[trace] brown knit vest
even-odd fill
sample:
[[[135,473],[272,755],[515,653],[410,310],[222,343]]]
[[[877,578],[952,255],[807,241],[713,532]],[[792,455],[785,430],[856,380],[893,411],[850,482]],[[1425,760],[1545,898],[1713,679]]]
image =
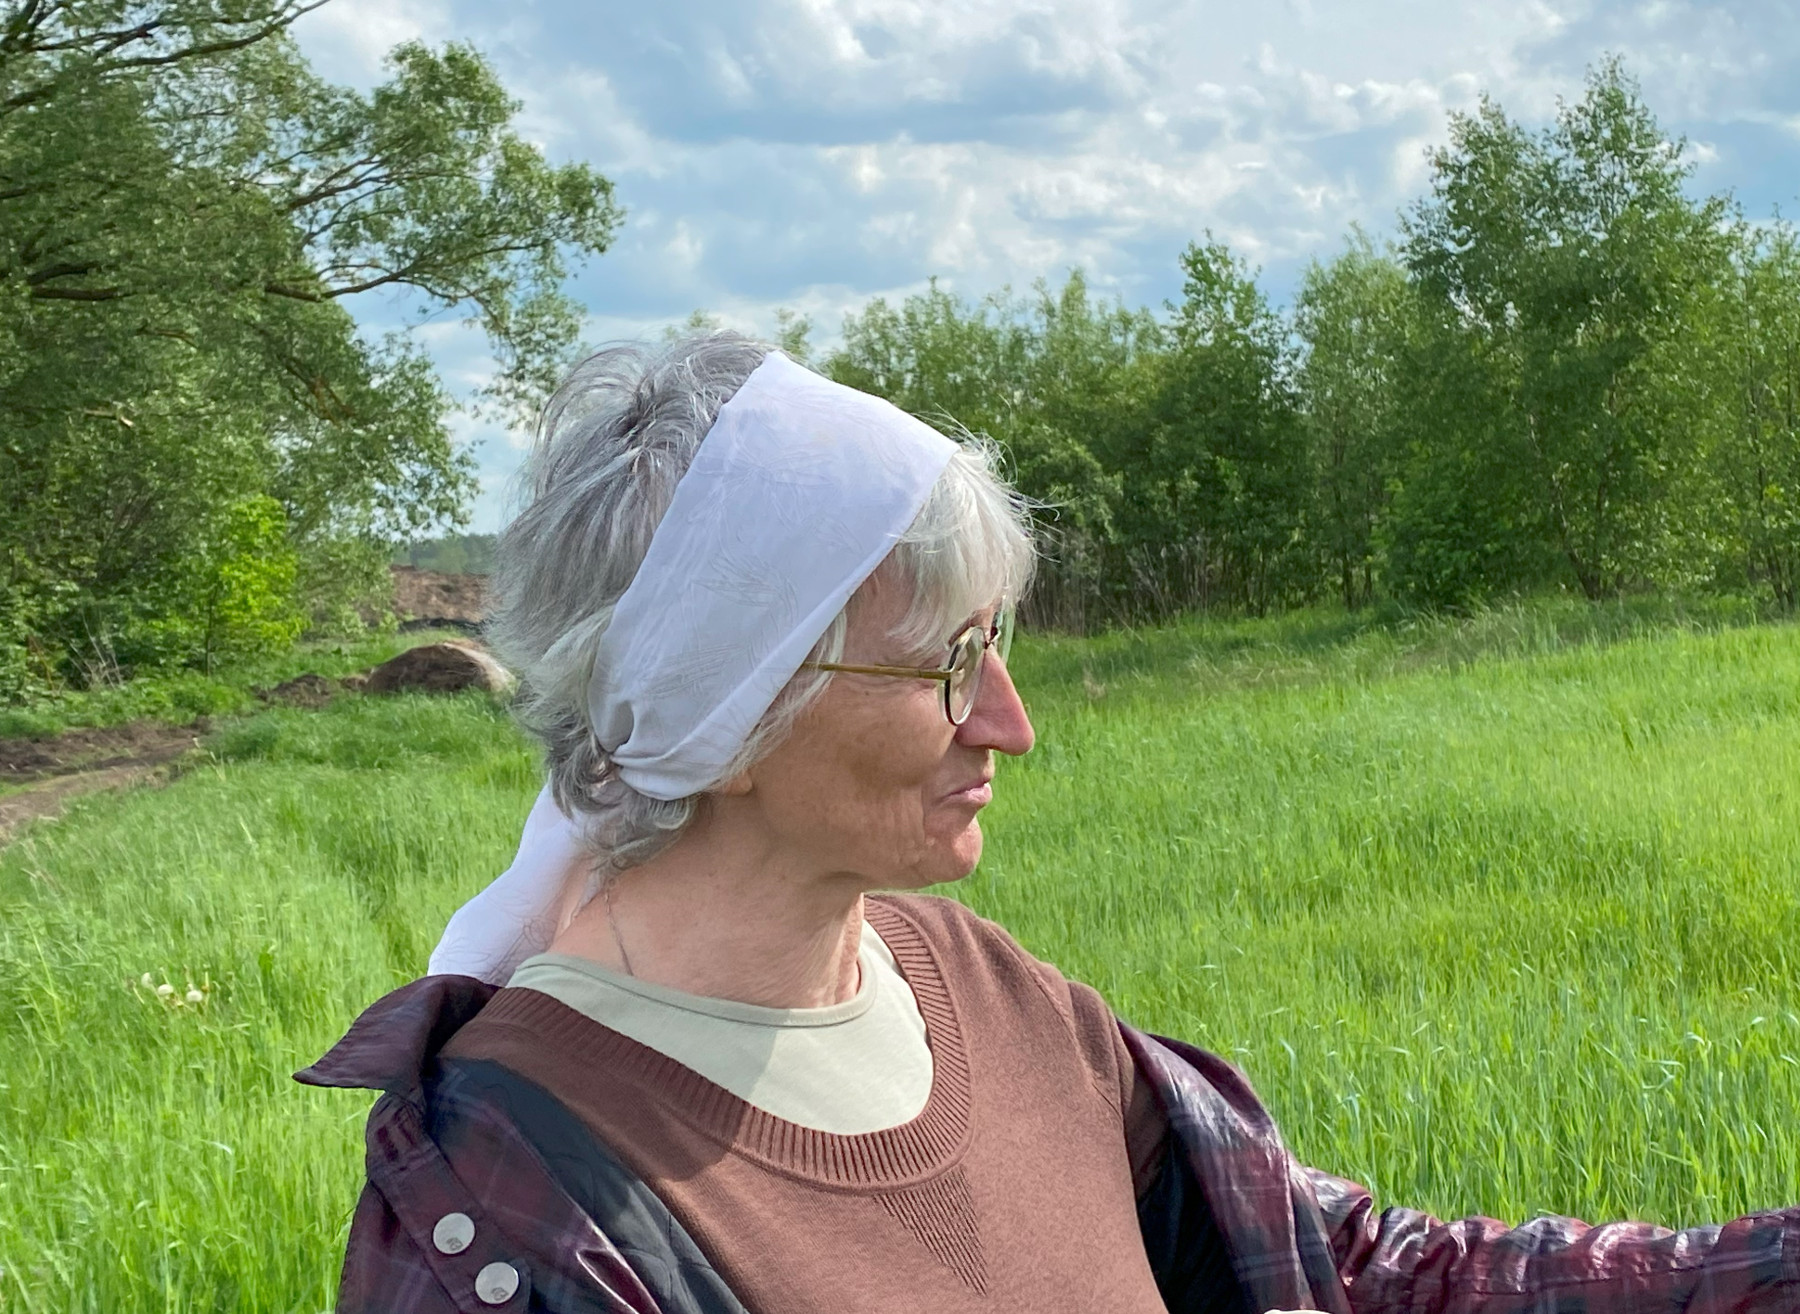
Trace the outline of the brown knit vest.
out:
[[[918,999],[935,1065],[931,1094],[921,1114],[899,1128],[842,1136],[800,1127],[759,1110],[674,1061],[529,988],[503,990],[444,1048],[445,1057],[494,1059],[550,1091],[662,1198],[752,1314],[998,1311],[1145,1314],[1162,1309],[1137,1225],[1126,1111],[1141,1166],[1160,1132],[1106,1006],[1095,992],[1025,954],[1002,930],[945,898],[881,895],[866,900],[867,913]]]

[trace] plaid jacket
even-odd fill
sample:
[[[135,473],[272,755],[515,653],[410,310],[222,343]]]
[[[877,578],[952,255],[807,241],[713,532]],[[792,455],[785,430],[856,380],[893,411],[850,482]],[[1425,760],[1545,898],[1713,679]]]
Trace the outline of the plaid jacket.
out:
[[[1174,1314],[1261,1314],[1266,1310],[1312,1309],[1346,1314],[1800,1314],[1800,1206],[1678,1232],[1634,1222],[1598,1226],[1547,1216],[1513,1229],[1485,1217],[1445,1222],[1403,1207],[1377,1211],[1368,1192],[1352,1182],[1297,1165],[1242,1073],[1214,1054],[1121,1027],[1128,1047],[1167,1115],[1172,1130],[1161,1171],[1139,1209],[1145,1245],[1165,1303]],[[353,1216],[337,1311],[482,1314],[528,1310],[572,1314],[747,1314],[662,1202],[549,1096],[494,1063],[437,1061],[439,1047],[486,1004],[496,988],[466,976],[426,976],[376,1001],[325,1056],[295,1077],[310,1085],[382,1089],[367,1123],[367,1180]]]

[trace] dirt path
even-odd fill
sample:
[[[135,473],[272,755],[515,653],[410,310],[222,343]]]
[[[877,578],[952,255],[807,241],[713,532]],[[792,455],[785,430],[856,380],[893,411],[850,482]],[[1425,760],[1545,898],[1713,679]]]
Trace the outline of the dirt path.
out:
[[[24,822],[58,816],[68,799],[99,790],[123,787],[165,775],[170,764],[195,749],[208,726],[204,719],[183,727],[141,720],[124,726],[70,730],[46,739],[0,739],[0,812],[0,844],[5,843]]]
[[[146,720],[110,727],[72,729],[44,738],[0,738],[0,845],[6,844],[24,822],[56,817],[68,800],[82,794],[168,778],[177,760],[198,749],[200,739],[211,727],[205,717],[182,726]],[[332,679],[308,671],[270,689],[253,691],[264,704],[319,709],[342,693],[366,689],[370,680],[415,653],[438,651],[424,644],[375,670]],[[473,610],[482,580],[474,576],[433,576],[426,572],[411,572],[425,578],[424,584],[412,581],[424,603],[445,610]],[[468,685],[467,660],[453,672],[458,678],[446,684],[442,664],[416,669],[387,689],[410,687],[448,692]],[[419,623],[474,630],[477,623],[450,617]],[[487,652],[481,643],[463,638],[448,646]],[[506,673],[484,658],[502,677]]]

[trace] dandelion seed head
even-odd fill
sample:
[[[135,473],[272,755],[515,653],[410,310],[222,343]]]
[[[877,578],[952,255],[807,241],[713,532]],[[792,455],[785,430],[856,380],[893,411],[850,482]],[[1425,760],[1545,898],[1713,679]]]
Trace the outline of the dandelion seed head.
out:
[[[156,987],[156,993],[159,998],[167,999],[174,994],[174,987],[170,984],[166,982]]]

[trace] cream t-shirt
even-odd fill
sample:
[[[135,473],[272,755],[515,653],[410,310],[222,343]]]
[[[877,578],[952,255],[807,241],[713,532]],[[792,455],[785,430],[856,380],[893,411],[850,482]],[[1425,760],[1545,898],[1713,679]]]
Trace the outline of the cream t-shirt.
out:
[[[778,1009],[690,994],[638,980],[576,956],[543,952],[527,959],[515,970],[507,986],[534,989],[674,1060],[769,1114],[812,1129],[838,1134],[861,1134],[898,1126],[916,1117],[930,1096],[933,1068],[924,1023],[914,996],[881,937],[865,921],[859,948],[860,982],[856,995],[841,1003],[820,1008]]]

